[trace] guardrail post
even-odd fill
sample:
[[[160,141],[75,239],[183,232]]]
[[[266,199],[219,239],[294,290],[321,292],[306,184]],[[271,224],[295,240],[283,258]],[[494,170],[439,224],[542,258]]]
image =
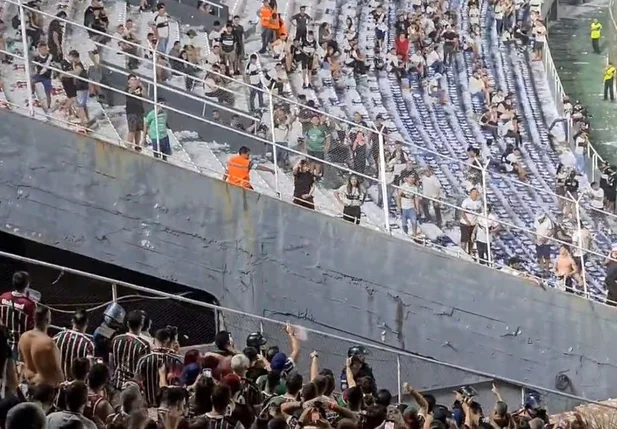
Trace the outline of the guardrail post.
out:
[[[279,173],[278,164],[277,145],[275,133],[274,106],[274,99],[273,94],[274,88],[270,88],[268,92],[269,102],[270,126],[270,132],[272,140],[273,161],[274,167],[275,191],[276,194],[279,199],[281,198],[278,173]]]
[[[487,193],[487,182],[488,168],[490,164],[490,158],[483,166],[481,171],[482,175],[482,192],[484,217],[483,220],[485,229],[487,249],[487,258],[486,262],[488,266],[492,265],[491,245],[490,228],[489,215]]]
[[[115,304],[116,303],[118,299],[117,292],[117,285],[114,283],[113,282],[111,286],[112,292],[112,300]]]
[[[400,355],[397,354],[397,379],[398,399],[399,403],[401,403],[402,399],[402,394],[401,389],[402,381],[401,368]]]
[[[383,210],[384,218],[384,226],[387,233],[391,232],[390,226],[389,211],[389,201],[387,189],[385,163],[386,165],[385,156],[385,150],[383,129],[386,127],[382,124],[381,129],[377,130],[378,134],[379,154],[379,176],[382,195]]]
[[[34,115],[34,108],[33,85],[31,78],[31,73],[29,57],[29,48],[27,35],[26,30],[27,22],[25,17],[25,13],[23,5],[23,0],[19,0],[19,6],[21,33],[22,42],[24,51],[23,54],[25,62],[25,67],[26,80],[28,96],[28,111],[30,116],[33,117]],[[51,109],[52,105],[46,108]]]
[[[578,243],[574,243],[578,247],[578,251],[580,254],[580,258],[581,272],[580,274],[582,282],[584,296],[587,298],[588,296],[588,291],[586,279],[585,262],[584,260],[585,256],[582,233],[581,234],[582,224],[580,210],[580,201],[584,193],[582,191],[575,200],[574,196],[571,193],[570,196],[574,199],[576,215],[576,226],[578,233]]]
[[[156,142],[152,141],[153,147],[153,152],[155,157],[162,155],[161,152],[159,135],[158,106],[158,86],[157,65],[157,61],[158,39],[156,44],[152,50],[153,77],[153,79],[154,118],[156,135]],[[144,136],[144,142],[147,137],[148,136]]]

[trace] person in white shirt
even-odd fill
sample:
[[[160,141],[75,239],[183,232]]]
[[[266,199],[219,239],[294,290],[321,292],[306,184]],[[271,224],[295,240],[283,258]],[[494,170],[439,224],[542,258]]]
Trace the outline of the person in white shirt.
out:
[[[438,51],[436,50],[434,46],[430,46],[432,47],[427,48],[426,55],[426,66],[432,69],[436,73],[443,73],[444,69],[443,61],[442,57]]]
[[[220,51],[220,47],[218,44],[214,44],[216,45],[213,45],[211,50],[209,54],[207,55],[205,59],[206,63],[205,68],[207,70],[211,70],[213,65],[222,63],[221,62]]]
[[[483,109],[485,106],[487,97],[485,93],[486,89],[484,81],[476,70],[472,75],[469,80],[469,91],[471,95],[472,100],[476,100],[481,106]]]
[[[544,45],[546,41],[546,36],[547,32],[546,28],[540,19],[537,19],[534,25],[533,32],[535,36],[533,48],[535,55],[534,61],[541,61],[543,58],[543,51]]]
[[[469,17],[469,22],[470,26],[476,25],[480,25],[480,11],[477,5],[476,4],[472,4],[469,9],[468,13]]]
[[[497,216],[492,211],[492,206],[487,203],[487,217],[479,218],[476,228],[476,238],[475,236],[478,262],[481,264],[488,264],[489,260],[488,253],[488,244],[490,237],[500,229],[500,225],[497,220]]]
[[[588,134],[584,131],[580,131],[576,137],[575,142],[574,155],[576,159],[576,165],[578,172],[582,175],[585,171],[585,154],[587,151],[587,147],[589,143]]]
[[[439,227],[442,223],[441,211],[439,203],[434,200],[440,200],[442,197],[442,188],[439,179],[434,175],[433,170],[428,166],[424,171],[421,181],[422,190],[421,194],[427,197],[421,199],[421,205],[424,218],[430,223],[432,220],[429,209],[431,204],[433,206],[435,217],[435,224]]]
[[[478,218],[477,213],[482,213],[482,203],[479,192],[475,188],[470,191],[469,197],[464,200],[461,206],[460,229],[460,245],[463,250],[469,254],[471,254],[473,245],[472,240],[472,235],[478,222]]]
[[[550,218],[544,212],[534,221],[534,227],[536,235],[536,255],[540,266],[546,270],[550,269],[551,261],[550,263],[551,251],[550,239],[553,237],[554,231],[554,225]]]
[[[418,197],[419,188],[418,190],[417,180],[415,175],[408,175],[397,191],[396,200],[399,213],[401,217],[401,226],[404,233],[408,235],[408,223],[411,223],[412,229],[412,237],[416,237],[418,235],[417,222],[417,215],[419,207],[418,203],[419,195]]]
[[[590,188],[586,191],[586,195],[590,198],[590,204],[592,208],[589,213],[591,217],[594,222],[594,226],[597,231],[604,216],[603,212],[604,210],[604,206],[605,192],[600,186],[598,182],[595,181],[590,184]]]
[[[261,108],[265,107],[263,93],[262,75],[261,70],[257,61],[257,54],[251,54],[249,61],[246,67],[245,74],[248,82],[251,86],[249,98],[249,108],[251,112],[255,112],[255,97],[258,97],[259,107]]]
[[[158,43],[157,47],[159,52],[167,53],[167,48],[169,37],[169,19],[164,3],[157,3],[157,14],[154,18],[153,27]]]
[[[590,231],[585,227],[581,221],[579,221],[579,225],[572,235],[572,243],[573,247],[572,256],[574,259],[576,270],[574,277],[578,285],[580,286],[584,284],[583,277],[584,258],[587,251],[591,248],[592,238]]]
[[[221,25],[219,21],[215,21],[213,24],[213,28],[208,35],[208,39],[211,45],[215,43],[220,43],[221,33],[222,32]]]

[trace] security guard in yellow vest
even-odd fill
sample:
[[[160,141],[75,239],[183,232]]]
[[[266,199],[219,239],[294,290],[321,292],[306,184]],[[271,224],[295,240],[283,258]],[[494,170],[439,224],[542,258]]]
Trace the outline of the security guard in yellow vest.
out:
[[[614,95],[614,83],[616,71],[617,71],[613,64],[609,62],[605,69],[604,76],[604,100],[607,100],[609,91],[610,91],[610,96],[612,102],[615,98]]]
[[[599,20],[594,19],[590,26],[590,34],[593,50],[597,54],[601,53],[599,44],[601,36],[602,24],[597,21]]]

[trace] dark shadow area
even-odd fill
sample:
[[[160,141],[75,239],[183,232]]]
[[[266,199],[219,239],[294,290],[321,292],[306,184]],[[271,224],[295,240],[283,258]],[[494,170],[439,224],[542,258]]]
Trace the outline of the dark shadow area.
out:
[[[41,302],[52,308],[52,323],[57,326],[69,327],[72,312],[77,309],[93,309],[90,313],[91,321],[89,331],[93,331],[102,321],[103,312],[112,298],[112,287],[109,283],[34,264],[27,263],[0,256],[0,281],[4,290],[10,290],[12,273],[21,269],[30,272],[32,283],[31,287],[42,294]],[[216,303],[215,297],[211,294],[99,261],[80,255],[24,239],[4,232],[0,232],[0,250],[10,253],[103,276],[165,292],[183,296],[208,303]],[[156,298],[127,287],[117,286],[119,302],[127,312],[138,309],[144,310],[153,321],[153,331],[168,325],[176,326],[182,335],[181,345],[201,344],[213,341],[216,332],[215,311],[206,308],[167,299]]]

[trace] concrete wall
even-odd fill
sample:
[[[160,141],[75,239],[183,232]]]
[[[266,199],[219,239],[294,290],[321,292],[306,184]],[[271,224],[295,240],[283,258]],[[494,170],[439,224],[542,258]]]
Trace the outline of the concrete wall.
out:
[[[592,398],[605,398],[617,395],[616,345],[617,325],[615,310],[554,291],[537,288],[513,277],[458,260],[255,193],[245,191],[122,148],[95,141],[5,111],[0,114],[0,226],[5,231],[154,276],[206,290],[216,296],[223,305],[344,334],[355,334],[379,341],[383,334],[388,344],[448,362],[552,388],[557,374],[563,372],[571,379],[574,393]],[[404,365],[405,378],[421,371]]]

